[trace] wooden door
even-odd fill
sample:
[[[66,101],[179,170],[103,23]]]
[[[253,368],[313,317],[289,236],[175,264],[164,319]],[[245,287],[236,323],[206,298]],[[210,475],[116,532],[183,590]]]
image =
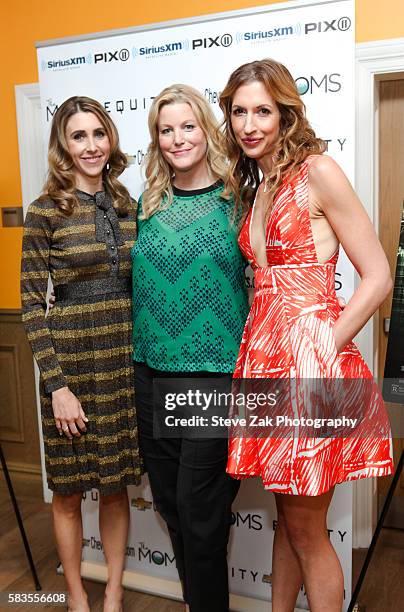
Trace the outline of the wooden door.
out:
[[[379,126],[379,237],[388,258],[393,280],[395,275],[399,234],[404,198],[404,79],[384,81],[380,83]],[[381,306],[379,312],[378,347],[378,374],[379,380],[383,377],[388,335],[384,328],[385,319],[390,317],[392,300],[391,294]],[[404,475],[402,475],[393,500],[391,510],[385,524],[391,526],[404,527]],[[400,433],[401,437],[393,440],[395,464],[404,448],[404,440],[402,436],[404,417],[404,406],[395,405],[387,405],[393,424],[393,431]],[[391,478],[383,478],[378,480],[379,513],[386,494]]]

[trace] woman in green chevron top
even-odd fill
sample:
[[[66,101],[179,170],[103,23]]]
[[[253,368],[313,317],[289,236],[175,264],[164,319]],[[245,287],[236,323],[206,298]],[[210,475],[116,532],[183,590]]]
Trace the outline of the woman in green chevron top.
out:
[[[231,517],[231,505],[238,491],[238,483],[226,475],[227,441],[226,437],[200,438],[185,434],[176,438],[154,438],[153,433],[153,416],[156,406],[153,397],[153,381],[161,377],[174,393],[179,390],[179,379],[198,378],[202,386],[213,379],[214,386],[229,388],[248,308],[244,273],[245,263],[237,246],[237,221],[239,216],[232,199],[223,196],[223,179],[226,174],[226,164],[217,123],[209,104],[201,94],[189,86],[174,85],[165,89],[153,102],[149,116],[149,128],[151,137],[146,166],[147,188],[141,197],[138,214],[138,238],[132,250],[135,384],[140,445],[157,509],[166,522],[173,546],[186,604],[192,612],[227,612],[228,604],[227,547]]]

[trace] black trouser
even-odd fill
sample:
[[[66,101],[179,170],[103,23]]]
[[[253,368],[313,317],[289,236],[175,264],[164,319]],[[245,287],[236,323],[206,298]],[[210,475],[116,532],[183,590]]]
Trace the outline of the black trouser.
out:
[[[153,439],[153,378],[216,377],[211,373],[173,373],[155,370],[142,363],[135,363],[135,387],[139,440],[140,448],[148,475],[156,508],[166,522],[172,543],[185,600],[189,605],[192,612],[227,612],[229,608],[227,550],[231,520],[231,507],[241,483],[225,473],[228,444],[226,438],[205,439],[183,438]],[[228,377],[230,389],[231,375],[220,375]]]

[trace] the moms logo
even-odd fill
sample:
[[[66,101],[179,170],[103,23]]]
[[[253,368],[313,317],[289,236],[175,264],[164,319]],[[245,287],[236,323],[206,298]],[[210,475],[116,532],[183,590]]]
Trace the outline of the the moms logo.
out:
[[[339,73],[330,73],[330,74],[303,76],[298,77],[295,82],[300,95],[311,94],[319,90],[325,93],[336,93],[340,91],[342,87],[342,75]]]
[[[233,38],[231,34],[226,33],[226,34],[209,37],[193,39],[192,42],[192,49],[208,49],[214,47],[227,47],[231,46],[233,42]]]
[[[272,39],[280,39],[291,36],[300,36],[302,29],[299,23],[298,24],[279,27],[275,27],[271,29],[265,30],[242,32],[238,32],[236,35],[236,39],[237,43],[248,42],[267,42]]]
[[[168,55],[172,55],[178,53],[182,51],[188,51],[190,46],[188,40],[165,43],[160,45],[156,45],[136,47],[132,47],[132,56],[133,58],[149,56]]]
[[[130,57],[130,53],[128,49],[124,48],[122,49],[113,51],[101,52],[94,54],[94,63],[96,64],[101,62],[108,63],[118,61],[126,62]]]
[[[141,542],[138,548],[138,561],[142,563],[147,563],[151,565],[163,566],[167,567],[174,566],[175,562],[175,558],[174,554],[169,554],[168,552],[156,550],[152,550],[147,547],[144,542]]]
[[[263,528],[261,515],[248,513],[232,512],[231,519],[231,524],[237,527],[245,527],[251,530],[259,531]]]
[[[47,61],[43,60],[41,62],[41,68],[42,72],[49,70],[56,71],[54,70],[59,70],[74,69],[79,68],[84,65],[92,63],[92,57],[90,53],[86,55],[66,58],[64,59],[52,59]]]

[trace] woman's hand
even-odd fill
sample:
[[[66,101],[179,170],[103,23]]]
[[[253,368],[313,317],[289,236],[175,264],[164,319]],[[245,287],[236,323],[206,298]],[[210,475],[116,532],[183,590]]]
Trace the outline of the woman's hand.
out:
[[[50,310],[54,307],[56,300],[54,291],[52,291],[50,296],[49,298],[48,305],[48,309]]]
[[[86,429],[85,424],[88,420],[77,397],[70,391],[68,387],[62,387],[52,393],[52,405],[56,426],[60,435],[65,434],[67,438],[72,439],[73,436],[80,437],[81,435],[80,431],[85,433]]]

